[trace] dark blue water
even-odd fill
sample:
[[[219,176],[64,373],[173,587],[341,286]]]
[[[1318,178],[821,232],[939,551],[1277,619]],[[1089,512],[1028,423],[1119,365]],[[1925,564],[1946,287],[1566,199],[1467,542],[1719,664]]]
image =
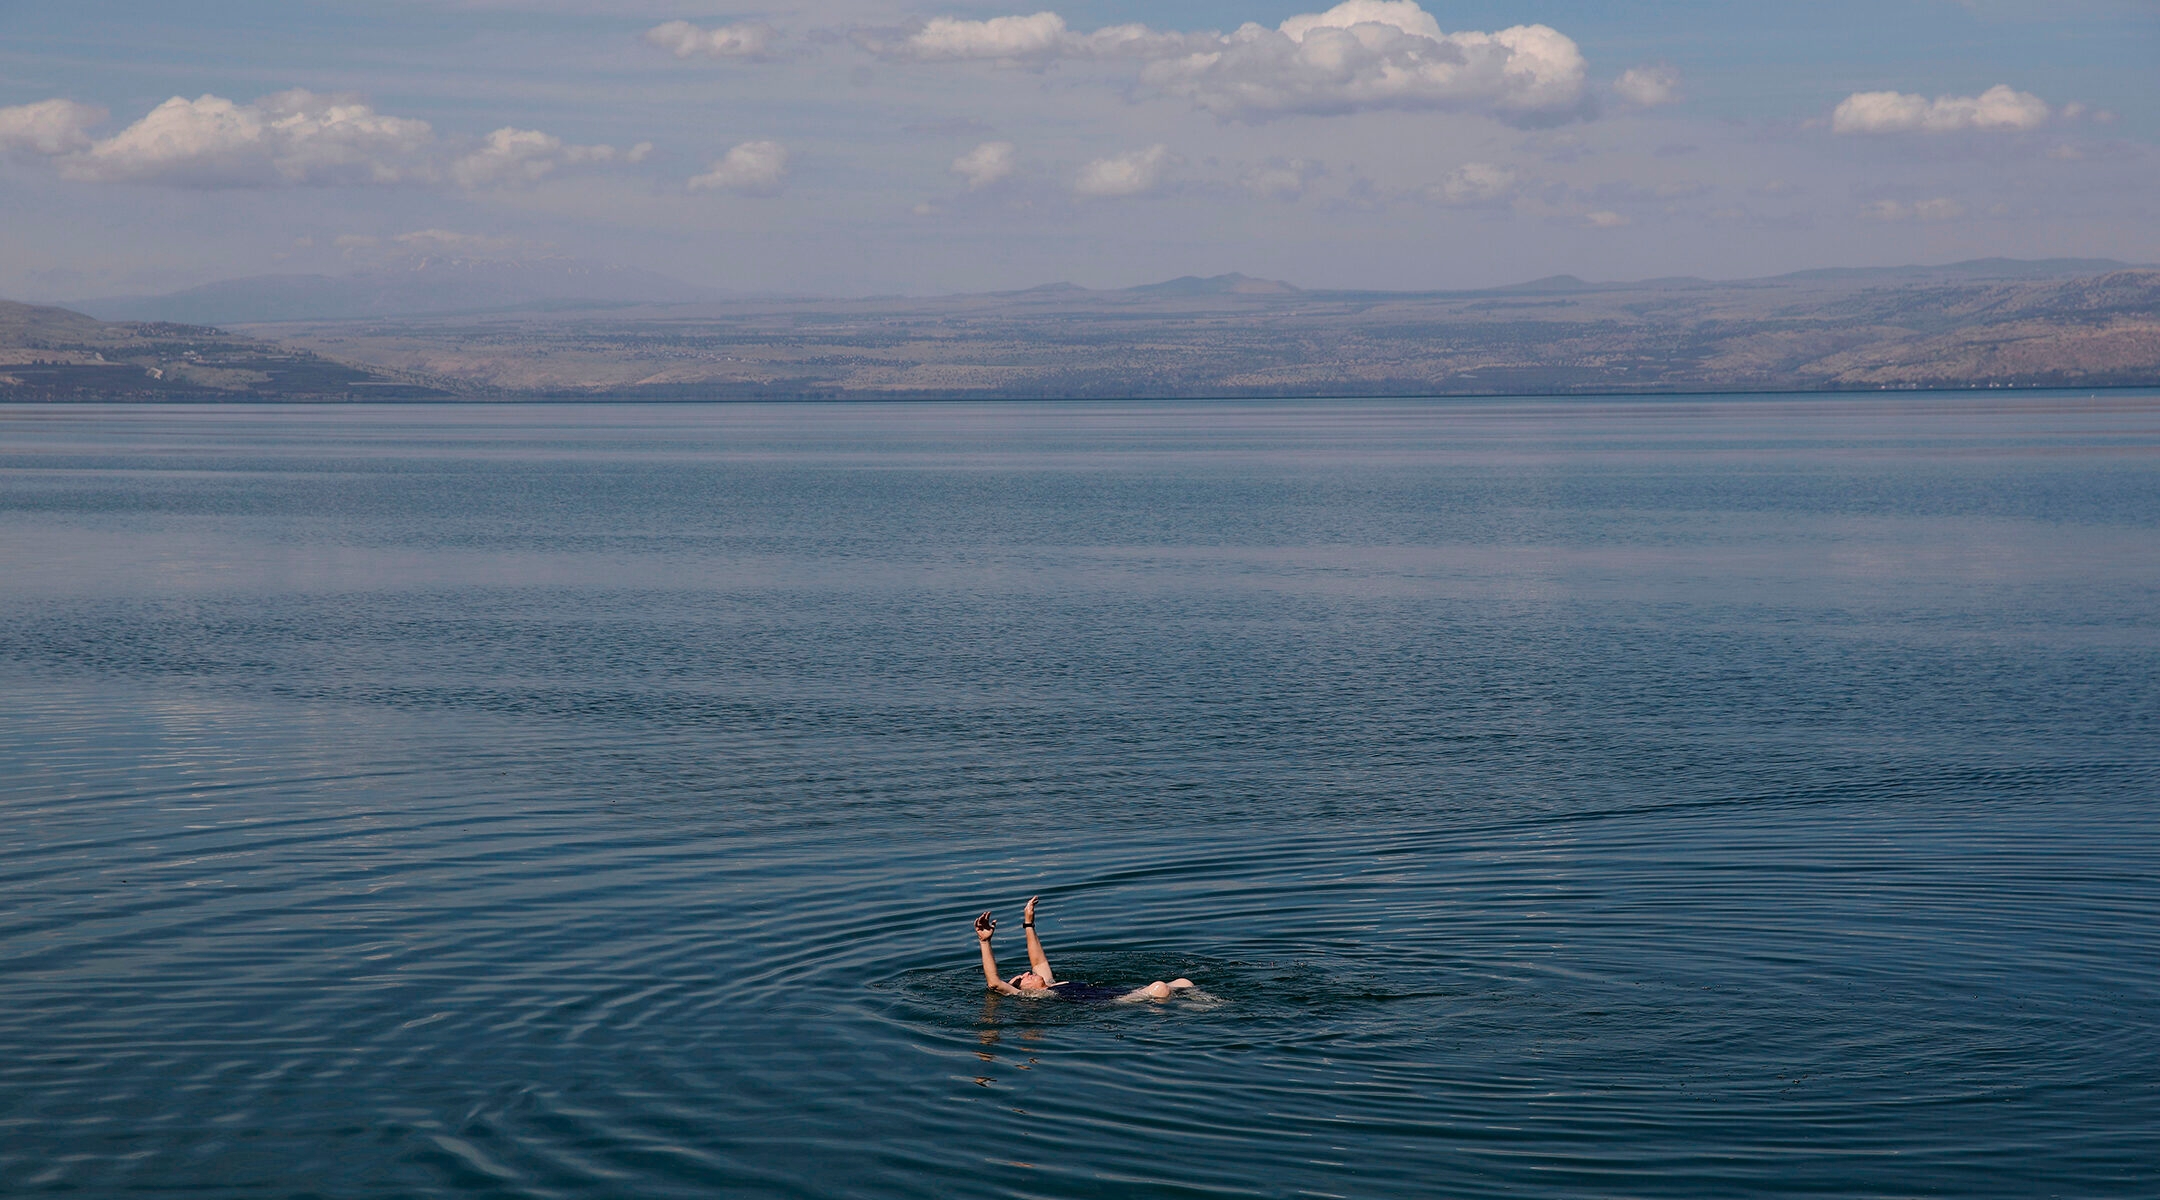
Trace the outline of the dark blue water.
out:
[[[2160,393],[1593,403],[0,409],[0,1192],[220,1196],[1338,1196],[2155,1195],[2160,1183]],[[1079,1004],[987,996],[968,923],[994,908],[1004,970],[1021,970],[1019,903],[1036,891],[1059,972],[1102,985],[1191,976],[1202,990],[1169,1003]]]

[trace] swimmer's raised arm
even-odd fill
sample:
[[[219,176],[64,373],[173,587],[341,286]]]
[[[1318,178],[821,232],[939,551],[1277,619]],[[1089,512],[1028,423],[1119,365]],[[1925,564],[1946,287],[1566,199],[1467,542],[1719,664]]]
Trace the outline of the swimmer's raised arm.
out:
[[[1053,985],[1057,982],[1036,931],[1036,908],[1039,897],[1030,897],[1024,908],[1023,923],[1027,949],[1033,972],[1044,980],[1046,985]]]
[[[1013,995],[1021,994],[1018,990],[1000,978],[991,945],[996,923],[990,913],[986,911],[975,920],[974,927],[979,944],[983,969],[988,989],[1004,994]]]

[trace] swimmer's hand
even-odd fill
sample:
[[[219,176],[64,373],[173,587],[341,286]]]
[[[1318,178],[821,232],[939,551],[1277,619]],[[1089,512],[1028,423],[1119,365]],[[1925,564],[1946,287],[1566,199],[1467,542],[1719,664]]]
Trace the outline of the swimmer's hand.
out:
[[[1036,907],[1040,896],[1031,896],[1024,906],[1023,917],[1024,923],[1031,924],[1035,921]]]
[[[991,940],[996,926],[996,922],[990,913],[986,911],[974,921],[974,928],[979,941],[987,942]]]

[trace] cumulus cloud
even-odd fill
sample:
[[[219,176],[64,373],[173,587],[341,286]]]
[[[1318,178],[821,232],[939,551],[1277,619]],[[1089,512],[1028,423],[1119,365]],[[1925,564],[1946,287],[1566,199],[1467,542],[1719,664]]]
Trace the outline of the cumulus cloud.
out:
[[[1584,220],[1591,226],[1597,228],[1619,228],[1631,224],[1630,218],[1622,214],[1607,210],[1588,212]]]
[[[1517,172],[1491,163],[1469,162],[1451,171],[1433,191],[1434,197],[1450,204],[1467,205],[1492,203],[1505,197],[1515,189],[1519,179]]]
[[[1963,204],[1951,198],[1933,198],[1909,204],[1894,200],[1879,200],[1866,205],[1861,212],[1871,219],[1891,222],[1911,220],[1926,221],[1954,220],[1965,215],[1967,210]]]
[[[192,100],[174,96],[118,133],[60,161],[67,178],[93,182],[152,182],[207,188],[402,182],[429,173],[425,155],[435,137],[426,121],[384,115],[352,97],[322,95],[295,88],[245,105],[209,93]]]
[[[1922,95],[1885,91],[1854,93],[1838,104],[1832,115],[1832,129],[1840,134],[1943,133],[1967,131],[2000,132],[2030,131],[2046,123],[2052,115],[2049,106],[2038,97],[2000,84],[1976,96],[1940,96],[1930,100]]]
[[[1163,32],[1140,25],[1113,26],[1087,34],[1075,33],[1054,11],[977,20],[938,17],[903,36],[859,38],[872,52],[896,61],[977,61],[1039,66],[1063,58],[1128,59],[1142,62],[1141,79],[1149,86],[1226,119],[1258,121],[1289,114],[1337,114],[1377,108],[1483,111],[1525,123],[1554,120],[1582,111],[1587,66],[1575,42],[1545,25],[1523,25],[1496,32],[1446,32],[1413,0],[1347,0],[1324,12],[1294,16],[1271,28],[1251,22],[1228,34]]]
[[[623,151],[607,145],[570,145],[560,138],[540,131],[505,127],[491,132],[477,148],[454,159],[450,167],[451,178],[465,188],[531,185],[561,167],[640,161],[653,149],[650,143],[641,143]]]
[[[767,196],[776,194],[783,188],[788,172],[789,152],[780,142],[768,140],[756,140],[742,143],[732,148],[705,173],[692,178],[687,185],[692,191],[707,190],[731,191],[747,195]]]
[[[463,188],[530,183],[563,166],[640,161],[652,147],[573,146],[542,132],[505,127],[476,145],[439,138],[427,121],[383,114],[358,98],[295,89],[245,103],[210,94],[171,98],[110,137],[92,140],[86,132],[104,113],[63,99],[0,110],[0,147],[50,156],[64,177],[90,183],[144,183],[212,189],[317,186],[455,183]]]
[[[1051,11],[976,20],[938,16],[900,34],[858,33],[856,41],[866,49],[888,60],[918,62],[986,61],[1006,65],[1040,65],[1059,58],[1153,58],[1197,48],[1218,35],[1159,32],[1138,24],[1111,26],[1087,35],[1071,31],[1062,17]]]
[[[1411,0],[1349,0],[1322,14],[1290,18],[1274,31],[1250,23],[1228,37],[1219,49],[1151,62],[1142,75],[1146,81],[1219,116],[1254,120],[1292,113],[1334,114],[1374,108],[1482,110],[1519,118],[1551,117],[1575,110],[1583,99],[1585,63],[1574,41],[1543,25],[1519,26],[1494,33],[1445,33]]]
[[[718,59],[758,59],[767,57],[777,32],[770,26],[760,22],[746,22],[706,29],[677,19],[652,28],[644,36],[646,43],[670,52],[680,59],[702,56]]]
[[[87,149],[93,142],[86,130],[106,119],[107,110],[65,99],[56,98],[19,106],[0,108],[0,152],[23,153],[50,157]]]
[[[1680,78],[1676,69],[1662,65],[1629,68],[1615,82],[1612,89],[1625,102],[1641,107],[1653,107],[1675,102],[1680,99]]]
[[[1158,144],[1147,148],[1088,162],[1078,173],[1074,186],[1076,194],[1086,197],[1118,197],[1135,195],[1151,191],[1160,183],[1169,162],[1169,153],[1166,146]]]
[[[1017,168],[1016,146],[1011,142],[992,141],[982,143],[954,160],[950,170],[964,178],[970,190],[989,186],[1011,176]]]
[[[1027,16],[1007,16],[978,21],[943,17],[932,19],[904,38],[888,42],[870,42],[870,49],[884,57],[920,61],[955,60],[984,60],[1013,62],[1054,56],[1063,49],[1068,33],[1064,20],[1055,13],[1046,11]]]

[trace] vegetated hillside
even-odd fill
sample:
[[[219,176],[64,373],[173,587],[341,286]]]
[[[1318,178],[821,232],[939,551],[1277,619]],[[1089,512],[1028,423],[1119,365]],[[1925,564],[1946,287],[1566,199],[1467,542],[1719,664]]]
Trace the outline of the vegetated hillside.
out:
[[[207,327],[164,323],[107,323],[68,309],[0,301],[0,400],[295,400],[417,398],[446,394],[417,380],[335,362],[306,349],[289,348]]]
[[[626,397],[961,396],[1000,397],[1414,395],[2160,384],[2160,269],[2133,268],[2062,277],[2092,264],[1981,263],[1932,268],[1813,273],[1754,281],[1661,280],[1638,284],[1587,284],[1563,277],[1493,291],[1414,294],[1310,291],[1238,275],[1105,292],[1058,285],[1017,292],[924,299],[749,301],[589,311],[278,325],[257,331],[330,356],[490,394],[614,394]]]

